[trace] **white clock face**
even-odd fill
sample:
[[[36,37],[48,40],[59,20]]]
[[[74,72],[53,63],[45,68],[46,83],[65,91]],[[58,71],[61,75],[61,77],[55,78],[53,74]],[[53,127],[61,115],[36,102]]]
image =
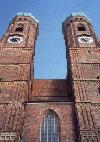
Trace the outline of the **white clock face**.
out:
[[[78,36],[78,41],[81,43],[92,43],[93,42],[93,38],[91,37],[84,36],[80,36],[79,38]]]
[[[21,36],[15,35],[13,35],[9,37],[8,40],[9,43],[19,43],[23,41],[23,37]]]

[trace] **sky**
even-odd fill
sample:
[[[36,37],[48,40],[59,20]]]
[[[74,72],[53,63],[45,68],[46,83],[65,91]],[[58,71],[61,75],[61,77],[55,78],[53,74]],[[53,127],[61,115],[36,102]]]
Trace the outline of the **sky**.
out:
[[[75,12],[84,12],[91,20],[95,30],[100,39],[100,0],[1,0],[0,3],[0,38],[4,34],[7,28],[9,23],[12,19],[15,15],[16,16],[17,12],[28,12],[33,14],[39,21],[39,35],[36,43],[35,52],[35,62],[34,67],[35,72],[34,75],[35,79],[65,79],[67,74],[67,69],[66,50],[65,43],[63,38],[62,29],[62,23],[66,18],[68,16],[72,13]]]

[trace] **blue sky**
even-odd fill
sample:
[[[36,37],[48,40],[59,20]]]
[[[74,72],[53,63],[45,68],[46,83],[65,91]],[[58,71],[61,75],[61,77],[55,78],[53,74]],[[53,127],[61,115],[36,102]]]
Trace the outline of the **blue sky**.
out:
[[[40,26],[38,39],[36,43],[36,48],[35,65],[35,78],[38,79],[62,79],[66,78],[67,72],[67,65],[66,56],[65,45],[62,32],[62,23],[67,16],[74,12],[78,12],[80,11],[85,13],[91,20],[95,30],[100,39],[100,0],[49,0],[1,0],[0,3],[0,37],[4,34],[7,28],[9,23],[14,16],[15,16],[17,12],[30,12],[39,20]]]

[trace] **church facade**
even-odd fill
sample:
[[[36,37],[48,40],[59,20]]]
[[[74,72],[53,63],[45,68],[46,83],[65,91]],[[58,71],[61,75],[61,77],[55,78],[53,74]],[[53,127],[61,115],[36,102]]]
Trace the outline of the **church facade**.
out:
[[[26,13],[19,13],[10,23],[8,28],[6,32],[3,36],[0,42],[0,141],[5,142],[7,141],[12,142],[100,142],[100,44],[92,25],[90,21],[85,14],[81,13],[74,13],[69,16],[65,20],[62,25],[62,30],[64,37],[66,48],[66,55],[68,71],[66,79],[42,80],[34,79],[34,67],[35,45],[39,31],[39,24],[37,20],[30,14]]]

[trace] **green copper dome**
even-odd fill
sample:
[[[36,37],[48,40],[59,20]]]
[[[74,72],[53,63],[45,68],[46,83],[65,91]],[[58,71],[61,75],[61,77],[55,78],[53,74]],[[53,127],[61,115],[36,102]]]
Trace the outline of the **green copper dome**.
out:
[[[71,16],[82,16],[87,17],[85,13],[81,12],[77,12],[79,13],[72,13]]]
[[[19,12],[18,11],[17,16],[28,16],[32,18],[36,23],[40,23],[39,22],[31,13]]]
[[[75,17],[79,16],[80,17],[85,17],[88,21],[92,21],[86,16],[86,14],[82,12],[75,12],[77,13],[73,13],[68,16],[65,21],[68,21],[71,17]]]

